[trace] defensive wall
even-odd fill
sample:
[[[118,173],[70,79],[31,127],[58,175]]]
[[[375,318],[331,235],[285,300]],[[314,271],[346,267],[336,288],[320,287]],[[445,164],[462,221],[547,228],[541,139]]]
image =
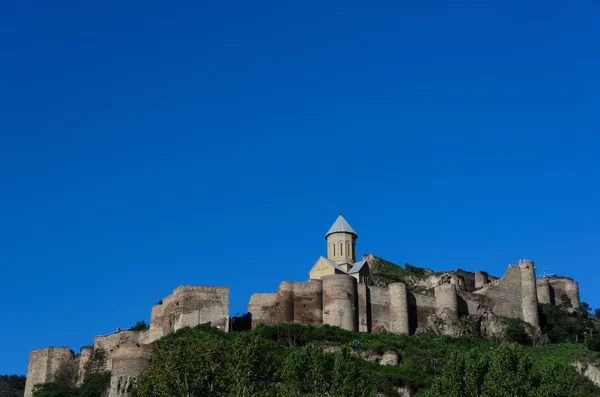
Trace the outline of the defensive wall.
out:
[[[401,334],[412,334],[426,325],[430,316],[436,315],[453,322],[466,315],[480,315],[486,312],[505,317],[522,319],[535,326],[539,326],[538,303],[560,303],[563,295],[568,297],[574,307],[580,304],[578,285],[574,280],[564,277],[535,278],[535,268],[532,261],[522,259],[518,265],[510,265],[500,279],[483,272],[474,273],[463,271],[433,274],[417,290],[402,282],[393,283],[386,286],[367,285],[346,274],[335,274],[304,282],[283,281],[274,293],[256,293],[251,296],[248,306],[253,328],[262,323],[274,325],[278,323],[291,322],[317,326],[327,324],[358,332],[391,332]],[[229,317],[229,289],[224,287],[184,285],[176,288],[158,304],[152,307],[150,326],[145,332],[125,330],[94,338],[93,346],[84,347],[77,356],[67,347],[54,347],[32,350],[29,361],[25,397],[30,397],[35,384],[53,381],[61,366],[70,365],[76,368],[77,383],[81,383],[88,374],[108,371],[112,373],[109,397],[127,397],[139,372],[145,368],[150,352],[150,343],[169,333],[184,327],[193,327],[199,324],[209,324],[227,332]]]
[[[76,384],[81,384],[86,376],[92,373],[111,372],[111,393],[109,397],[128,396],[133,380],[145,365],[150,351],[149,344],[167,334],[184,327],[207,323],[227,331],[229,308],[229,287],[184,285],[174,289],[173,293],[162,299],[162,303],[152,307],[150,329],[141,331],[119,330],[111,334],[94,337],[93,346],[82,347],[80,354],[76,355],[67,347],[52,347],[33,350],[30,354],[24,397],[31,397],[35,384],[53,382],[60,369],[66,366],[72,366]]]

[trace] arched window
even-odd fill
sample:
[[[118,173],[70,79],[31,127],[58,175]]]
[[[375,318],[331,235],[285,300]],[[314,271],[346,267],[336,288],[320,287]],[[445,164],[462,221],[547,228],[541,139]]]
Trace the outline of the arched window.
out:
[[[341,242],[339,243],[340,247],[340,256],[343,256],[343,242]]]
[[[333,245],[333,256],[336,256],[335,243],[331,244]]]
[[[350,243],[351,242],[347,242],[346,245],[347,256],[351,256]]]

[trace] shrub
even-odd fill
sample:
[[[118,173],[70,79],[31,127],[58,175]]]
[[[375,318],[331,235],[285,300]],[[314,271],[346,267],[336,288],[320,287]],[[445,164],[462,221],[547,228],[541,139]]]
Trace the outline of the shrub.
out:
[[[135,325],[130,328],[131,331],[138,331],[136,332],[143,331],[149,329],[149,325],[144,322],[146,321],[142,320],[140,321],[138,321]]]

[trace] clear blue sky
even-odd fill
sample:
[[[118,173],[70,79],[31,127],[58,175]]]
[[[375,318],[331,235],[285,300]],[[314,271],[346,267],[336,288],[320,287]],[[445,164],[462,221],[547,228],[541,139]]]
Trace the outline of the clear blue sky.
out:
[[[181,283],[230,286],[232,314],[245,312],[251,293],[274,291],[281,280],[306,280],[308,271],[325,249],[324,235],[340,210],[359,234],[358,254],[372,253],[395,262],[441,269],[487,270],[498,276],[521,257],[535,260],[537,266],[579,280],[582,299],[599,308],[600,220],[600,56],[598,52],[600,5],[593,1],[326,2],[301,1],[240,2],[64,1],[0,0],[0,289],[3,299],[0,333],[0,373],[26,373],[29,350],[50,345],[70,345],[76,352],[94,337],[149,318],[151,306]]]

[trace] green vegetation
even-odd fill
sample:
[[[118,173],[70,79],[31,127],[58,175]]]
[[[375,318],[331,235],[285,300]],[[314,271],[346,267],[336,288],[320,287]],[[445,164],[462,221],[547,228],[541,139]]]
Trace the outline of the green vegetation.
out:
[[[138,382],[137,397],[184,396],[373,396],[379,393],[385,396],[398,396],[397,387],[408,387],[424,396],[492,396],[489,391],[495,388],[504,392],[495,396],[590,396],[600,392],[568,364],[574,360],[589,360],[597,358],[598,354],[576,344],[545,346],[532,348],[515,345],[504,345],[482,338],[453,338],[422,334],[411,336],[406,335],[355,333],[329,326],[315,327],[297,324],[282,324],[278,327],[261,325],[252,331],[227,334],[206,326],[182,329],[155,342],[149,368]],[[359,358],[373,358],[389,350],[398,351],[400,358],[399,365],[385,366]],[[551,376],[553,371],[560,371],[562,377]],[[468,394],[466,387],[481,394]],[[474,374],[470,384],[464,379]],[[448,389],[456,390],[453,395]]]
[[[563,296],[559,305],[548,304],[540,305],[540,323],[543,333],[548,336],[550,343],[585,343],[588,337],[592,335],[595,325],[587,309],[587,304],[582,303],[582,308],[578,308],[574,310],[570,309],[571,305],[569,297]]]
[[[418,279],[425,278],[433,272],[431,270],[411,265],[407,263],[403,267],[393,263],[377,257],[371,266],[375,279],[381,283],[387,284],[399,281],[406,281],[407,278],[416,278]]]
[[[547,362],[538,359],[534,362],[523,346],[513,344],[500,346],[488,351],[482,351],[472,350],[468,352],[457,352],[452,354],[440,377],[436,379],[431,389],[424,393],[425,396],[466,397],[561,397],[594,396],[594,388],[588,385],[584,387],[579,384],[579,376],[573,367],[563,363],[553,362]]]
[[[149,329],[149,325],[145,323],[145,322],[143,319],[142,321],[138,321],[135,325],[130,328],[129,330],[134,331],[143,331]]]
[[[13,375],[0,375],[0,396],[5,397],[22,397],[24,392],[26,379],[25,376]]]
[[[33,397],[103,397],[110,385],[110,373],[102,373],[89,375],[79,387],[76,387],[72,384],[63,384],[59,382],[55,383],[47,383],[35,386],[33,393]]]

